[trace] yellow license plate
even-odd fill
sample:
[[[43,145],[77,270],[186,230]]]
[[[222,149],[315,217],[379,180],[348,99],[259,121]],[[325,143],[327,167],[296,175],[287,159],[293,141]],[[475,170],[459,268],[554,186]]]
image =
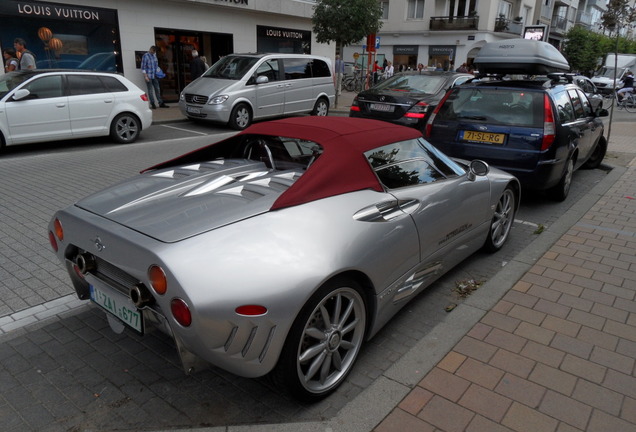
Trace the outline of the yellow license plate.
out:
[[[469,131],[462,131],[461,138],[466,141],[486,143],[499,144],[503,144],[505,138],[505,134],[485,132]]]

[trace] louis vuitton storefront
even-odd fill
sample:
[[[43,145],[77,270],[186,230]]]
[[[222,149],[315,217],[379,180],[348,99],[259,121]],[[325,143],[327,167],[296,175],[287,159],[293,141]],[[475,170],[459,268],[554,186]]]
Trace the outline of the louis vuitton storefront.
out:
[[[233,52],[254,52],[259,51],[276,52],[309,53],[333,57],[334,46],[316,43],[311,31],[313,7],[281,7],[282,11],[293,9],[293,13],[271,14],[268,0],[203,0],[196,2],[185,0],[89,0],[49,2],[36,1],[0,0],[0,47],[4,48],[13,47],[13,40],[19,37],[26,40],[28,49],[36,55],[37,68],[73,68],[112,71],[121,73],[141,87],[146,88],[140,69],[140,59],[152,44],[158,47],[157,57],[167,76],[161,82],[164,100],[176,101],[181,90],[191,81],[189,72],[193,49],[206,58],[210,65],[223,56]],[[295,0],[280,0],[284,3],[299,5]]]

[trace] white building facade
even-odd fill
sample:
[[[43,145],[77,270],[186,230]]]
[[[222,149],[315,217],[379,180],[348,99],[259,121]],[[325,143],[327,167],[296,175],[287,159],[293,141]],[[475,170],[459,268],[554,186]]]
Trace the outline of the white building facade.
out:
[[[0,44],[2,48],[13,47],[13,38],[20,37],[27,41],[27,48],[35,53],[39,68],[79,68],[118,71],[144,89],[145,85],[140,69],[141,56],[153,45],[157,46],[159,63],[168,76],[161,80],[162,93],[167,101],[176,101],[179,93],[190,80],[189,70],[192,50],[196,49],[211,64],[220,57],[233,52],[272,52],[309,53],[334,58],[336,45],[319,44],[315,41],[311,20],[315,3],[310,1],[288,0],[81,0],[52,2],[20,0],[0,0]]]

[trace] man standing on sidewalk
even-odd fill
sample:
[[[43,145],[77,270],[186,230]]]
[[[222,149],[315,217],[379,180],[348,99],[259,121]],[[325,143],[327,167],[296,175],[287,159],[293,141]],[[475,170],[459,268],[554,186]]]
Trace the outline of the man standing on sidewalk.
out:
[[[157,46],[151,46],[148,52],[143,55],[141,63],[141,70],[147,84],[148,96],[151,102],[151,108],[154,109],[158,106],[162,108],[169,108],[163,101],[160,95],[160,86],[159,81],[156,75],[158,67],[158,61],[156,55]]]

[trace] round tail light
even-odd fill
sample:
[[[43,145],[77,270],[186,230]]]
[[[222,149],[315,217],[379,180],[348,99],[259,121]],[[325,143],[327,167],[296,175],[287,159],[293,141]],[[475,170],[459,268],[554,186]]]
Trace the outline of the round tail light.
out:
[[[49,239],[52,249],[56,252],[58,252],[58,247],[57,242],[55,236],[52,231],[49,231],[48,235]]]
[[[185,301],[179,298],[175,298],[171,300],[171,311],[176,321],[182,326],[187,327],[191,325],[192,321],[192,316],[189,308]]]

